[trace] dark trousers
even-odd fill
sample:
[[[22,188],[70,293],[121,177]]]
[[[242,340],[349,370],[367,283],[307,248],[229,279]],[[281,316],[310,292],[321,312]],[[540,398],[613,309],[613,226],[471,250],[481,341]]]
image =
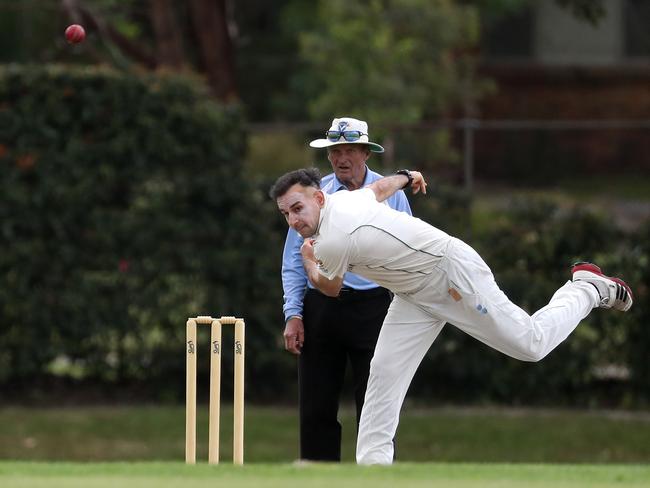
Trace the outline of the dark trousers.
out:
[[[338,408],[348,360],[351,364],[358,426],[364,399],[370,364],[380,329],[392,297],[386,288],[377,288],[363,292],[343,289],[339,298],[328,297],[315,290],[308,289],[304,300],[303,319],[305,334],[304,344],[299,359],[300,423],[300,459],[326,461],[341,461],[341,426],[338,420]]]

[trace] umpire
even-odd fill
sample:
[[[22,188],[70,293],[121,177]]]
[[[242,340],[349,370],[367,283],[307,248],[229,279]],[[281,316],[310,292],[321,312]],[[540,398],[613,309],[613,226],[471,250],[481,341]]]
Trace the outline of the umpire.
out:
[[[285,323],[284,338],[286,350],[298,356],[299,399],[300,411],[300,456],[302,460],[325,461],[341,461],[341,426],[338,420],[338,410],[348,359],[352,370],[357,422],[358,427],[364,399],[370,364],[379,332],[392,297],[389,291],[372,282],[351,273],[346,273],[340,295],[334,298],[325,296],[308,283],[300,252],[303,239],[294,229],[289,229],[283,253],[282,272]],[[322,190],[329,194],[342,190],[357,190],[383,177],[368,168],[367,162],[372,152],[379,153],[384,151],[383,147],[369,140],[367,122],[352,118],[335,118],[325,138],[311,141],[310,147],[326,148],[333,172],[321,179]],[[391,208],[411,214],[409,203],[403,191],[399,191],[386,201]]]

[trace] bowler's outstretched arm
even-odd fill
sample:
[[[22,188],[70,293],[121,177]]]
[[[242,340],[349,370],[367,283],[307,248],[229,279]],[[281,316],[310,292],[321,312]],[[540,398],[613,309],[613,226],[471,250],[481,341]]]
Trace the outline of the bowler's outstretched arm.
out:
[[[377,201],[382,202],[409,183],[409,177],[403,174],[397,174],[395,175],[385,177],[367,186],[367,188],[371,188],[375,194]],[[427,184],[422,174],[417,171],[409,171],[412,180],[410,186],[415,194],[420,191],[424,194],[426,194],[426,188]]]

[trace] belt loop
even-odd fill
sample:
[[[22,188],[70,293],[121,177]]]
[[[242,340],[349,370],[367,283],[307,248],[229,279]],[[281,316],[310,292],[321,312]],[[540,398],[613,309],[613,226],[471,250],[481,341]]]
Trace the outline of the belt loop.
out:
[[[357,290],[350,287],[343,287],[336,298],[341,301],[348,300],[365,298],[369,298],[381,295],[388,292],[385,288],[379,287],[373,288],[366,290]]]

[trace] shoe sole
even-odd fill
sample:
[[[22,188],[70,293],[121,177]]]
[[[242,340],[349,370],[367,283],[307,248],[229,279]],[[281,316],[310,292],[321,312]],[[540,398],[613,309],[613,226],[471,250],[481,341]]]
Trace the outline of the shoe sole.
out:
[[[587,263],[581,262],[582,263],[577,263],[573,266],[571,272],[573,276],[575,272],[584,271],[595,274],[601,277],[608,279],[617,283],[622,286],[626,290],[629,295],[631,300],[634,301],[634,296],[631,289],[622,279],[605,275],[600,268],[596,265],[591,263]]]

